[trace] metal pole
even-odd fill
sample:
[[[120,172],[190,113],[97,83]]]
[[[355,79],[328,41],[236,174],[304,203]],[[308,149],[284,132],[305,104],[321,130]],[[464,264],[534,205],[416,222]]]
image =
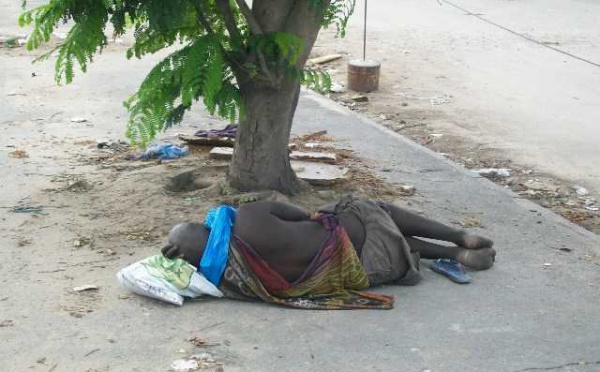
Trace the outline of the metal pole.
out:
[[[367,60],[366,59],[366,48],[367,28],[367,1],[369,0],[364,0],[365,5],[364,10],[364,15],[363,34],[363,61]]]

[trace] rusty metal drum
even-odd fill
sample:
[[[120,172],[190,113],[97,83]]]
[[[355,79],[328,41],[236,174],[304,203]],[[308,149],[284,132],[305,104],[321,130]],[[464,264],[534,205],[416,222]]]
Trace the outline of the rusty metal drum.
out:
[[[370,92],[378,90],[379,84],[380,68],[381,64],[377,61],[371,60],[353,60],[348,63],[347,76],[347,85],[349,89],[358,92]]]

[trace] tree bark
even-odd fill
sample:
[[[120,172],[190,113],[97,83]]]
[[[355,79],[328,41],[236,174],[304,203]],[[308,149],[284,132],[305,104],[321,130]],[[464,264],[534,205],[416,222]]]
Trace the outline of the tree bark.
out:
[[[288,145],[294,113],[297,106],[300,89],[300,83],[294,79],[286,79],[279,90],[267,85],[251,82],[240,86],[245,108],[245,117],[240,123],[236,137],[236,143],[228,177],[229,182],[232,186],[241,191],[249,191],[265,189],[276,190],[286,194],[296,194],[299,190],[298,180],[290,165]]]

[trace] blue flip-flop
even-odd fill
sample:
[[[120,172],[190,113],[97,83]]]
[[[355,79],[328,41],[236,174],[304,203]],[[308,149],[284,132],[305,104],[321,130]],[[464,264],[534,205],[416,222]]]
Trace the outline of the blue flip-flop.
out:
[[[467,284],[471,282],[471,277],[465,272],[460,264],[456,260],[450,259],[437,259],[432,262],[430,266],[431,270],[435,272],[445,276],[455,283],[463,284]]]

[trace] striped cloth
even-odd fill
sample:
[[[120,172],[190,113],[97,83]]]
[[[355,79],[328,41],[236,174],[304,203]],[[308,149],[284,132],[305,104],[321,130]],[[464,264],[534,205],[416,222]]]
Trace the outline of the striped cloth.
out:
[[[360,291],[369,287],[369,281],[352,244],[345,230],[332,214],[320,214],[313,219],[321,222],[328,232],[328,238],[300,278],[293,283],[289,282],[275,271],[268,264],[254,249],[237,237],[231,239],[228,265],[225,271],[220,289],[224,292],[226,297],[242,299],[257,299],[274,304],[305,309],[391,309],[393,305],[393,297]]]

